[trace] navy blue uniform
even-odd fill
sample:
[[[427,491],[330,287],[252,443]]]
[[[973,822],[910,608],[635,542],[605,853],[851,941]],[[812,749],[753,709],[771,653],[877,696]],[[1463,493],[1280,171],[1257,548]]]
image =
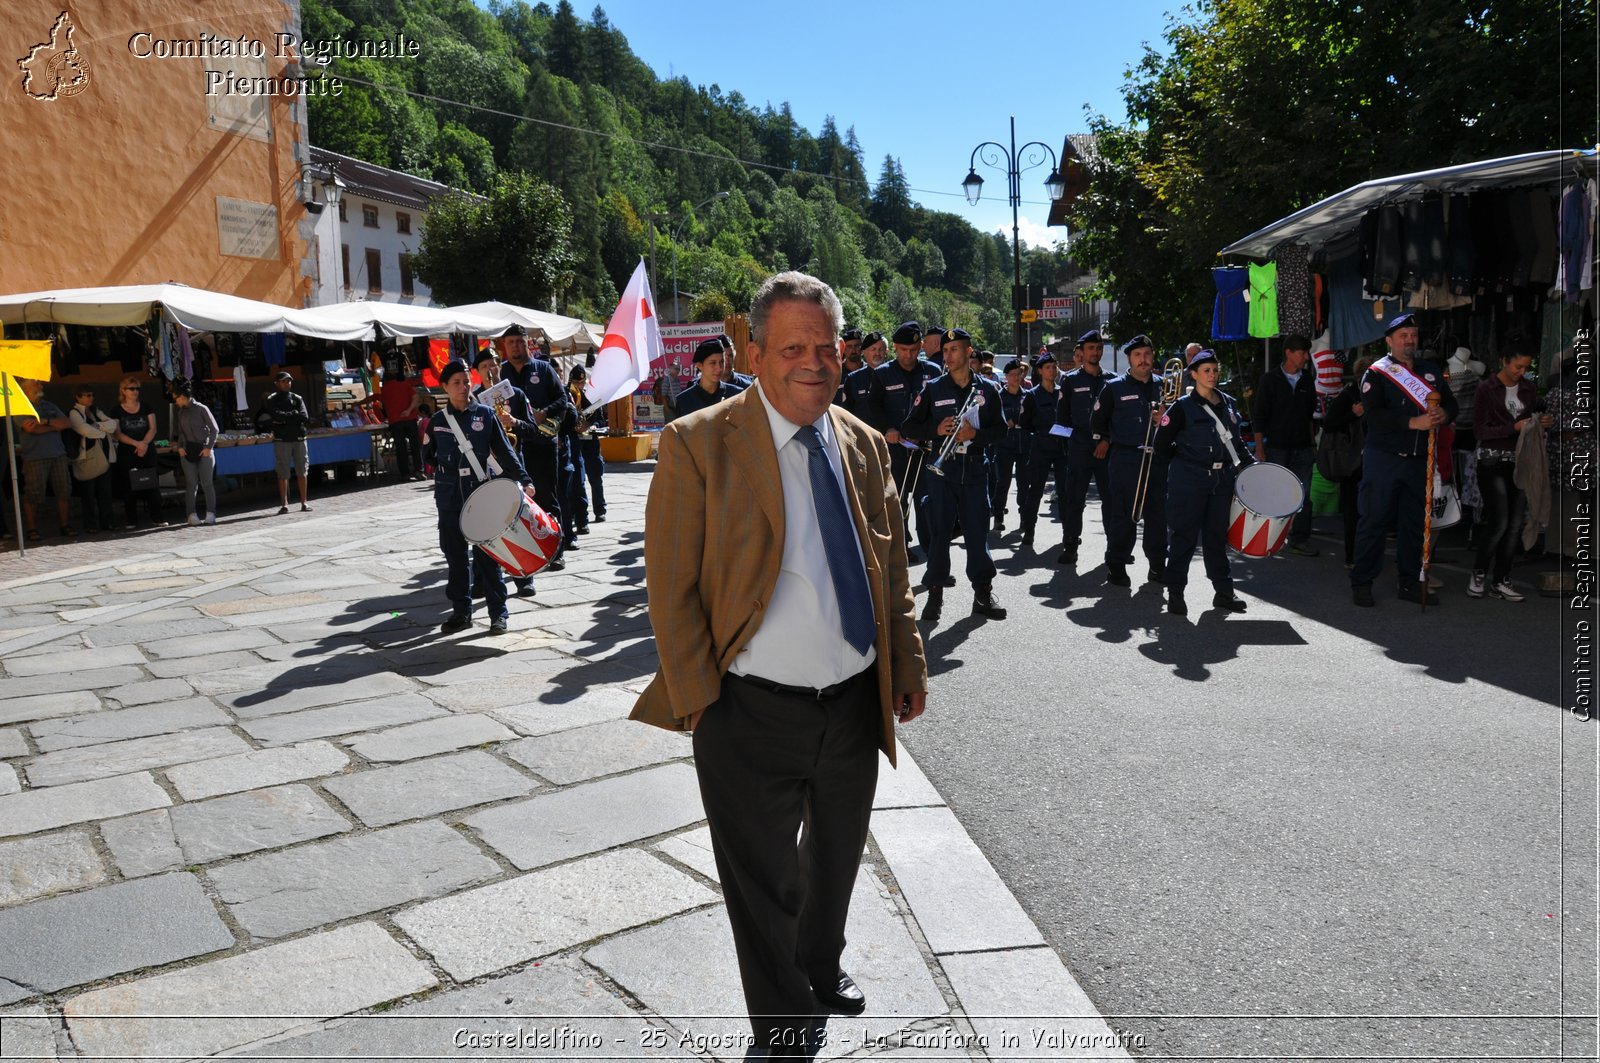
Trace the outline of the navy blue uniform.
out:
[[[1180,593],[1186,585],[1188,570],[1197,542],[1202,546],[1206,574],[1218,593],[1232,594],[1231,571],[1227,551],[1227,530],[1237,472],[1253,461],[1240,435],[1241,418],[1233,398],[1220,391],[1215,392],[1218,402],[1209,405],[1216,419],[1207,412],[1207,403],[1194,390],[1176,400],[1162,419],[1154,441],[1156,460],[1168,462],[1166,512],[1168,527],[1168,548],[1163,584]],[[1232,454],[1219,433],[1218,418],[1228,435]]]
[[[1409,419],[1424,412],[1401,387],[1375,367],[1367,370],[1361,381],[1359,398],[1367,431],[1358,499],[1359,516],[1351,581],[1353,586],[1371,584],[1381,572],[1386,536],[1392,528],[1397,531],[1396,560],[1402,589],[1419,583],[1427,478],[1427,432],[1408,428]],[[1430,361],[1417,360],[1411,372],[1439,393],[1448,425],[1460,411],[1451,389],[1443,387],[1444,373]]]
[[[873,427],[883,431],[882,427],[872,422],[872,409],[876,392],[880,386],[874,367],[865,365],[845,376],[841,383],[842,406]]]
[[[961,523],[967,558],[966,573],[972,586],[982,591],[990,586],[997,571],[987,548],[988,504],[986,446],[1000,439],[1004,432],[999,389],[975,374],[964,389],[946,373],[926,384],[914,402],[901,432],[908,438],[929,444],[936,453],[949,439],[936,433],[940,422],[958,412],[973,387],[979,389],[977,436],[967,442],[965,454],[954,453],[941,464],[942,476],[925,469],[917,487],[924,495],[928,522],[926,548],[929,558],[923,582],[930,587],[941,587],[950,570],[950,542],[958,517]]]
[[[1090,422],[1094,404],[1109,379],[1104,372],[1092,374],[1080,368],[1066,374],[1060,381],[1061,400],[1056,409],[1056,423],[1070,428],[1073,434],[1067,441],[1067,486],[1064,499],[1058,498],[1063,531],[1064,556],[1075,556],[1082,534],[1083,516],[1090,479],[1095,483],[1099,497],[1103,502],[1108,493],[1108,462],[1093,456],[1094,444]]]
[[[868,413],[864,419],[880,432],[901,431],[917,396],[928,382],[942,375],[940,368],[919,357],[910,370],[902,368],[897,359],[891,359],[872,370],[879,385],[868,395]],[[918,542],[926,548],[930,525],[922,500],[926,493],[920,482],[925,456],[923,451],[896,444],[890,444],[891,472],[902,498],[903,515],[906,522],[907,543],[911,542],[911,518],[915,515]],[[906,494],[914,495],[909,506],[904,504]]]
[[[596,520],[604,520],[607,510],[603,486],[604,465],[600,441],[609,426],[606,406],[599,406],[589,417],[590,432],[580,437],[580,448],[586,485],[580,485],[582,508],[577,512],[580,526],[586,524],[591,509]]]
[[[728,383],[719,382],[714,393],[709,393],[697,382],[679,394],[676,403],[677,416],[682,417],[717,404],[733,397],[740,393],[740,389]]]
[[[578,525],[588,526],[583,500],[584,458],[580,438],[577,433],[577,404],[583,402],[581,392],[574,394],[568,389],[569,408],[561,423],[559,432],[560,446],[558,490],[562,506],[561,526],[563,531],[564,547],[575,547]]]
[[[530,481],[491,407],[471,400],[464,411],[457,411],[448,404],[429,418],[429,440],[424,456],[435,467],[435,498],[438,515],[440,545],[448,564],[447,596],[457,617],[471,617],[474,581],[481,586],[491,620],[506,620],[508,613],[503,569],[487,553],[473,546],[469,566],[468,545],[460,530],[459,516],[467,497],[480,483],[447,420],[447,410],[461,428],[480,466],[488,473],[488,460],[492,454],[503,475],[525,485]]]
[[[1028,442],[1028,449],[1023,490],[1019,492],[1019,506],[1023,533],[1028,537],[1033,531],[1043,496],[1045,480],[1054,474],[1058,509],[1068,481],[1066,437],[1052,434],[1051,430],[1056,423],[1061,391],[1046,389],[1042,383],[1025,391],[1021,412],[1021,424]]]
[[[1029,437],[1021,422],[1027,389],[1020,389],[1014,394],[1001,386],[1000,397],[1002,419],[1006,426],[1002,436],[993,446],[990,485],[990,500],[991,516],[1001,521],[1007,513],[1007,503],[1014,477],[1018,488],[1019,512],[1021,508],[1021,499],[1026,490],[1026,478]]]
[[[1134,561],[1133,550],[1138,531],[1133,516],[1136,493],[1152,416],[1161,399],[1164,379],[1158,374],[1142,384],[1129,373],[1109,379],[1091,411],[1091,437],[1095,443],[1108,442],[1108,487],[1102,506],[1107,539],[1106,564],[1126,566]],[[1165,462],[1151,461],[1142,514],[1143,531],[1143,552],[1152,569],[1159,571],[1164,566],[1167,546]]]
[[[723,383],[733,387],[737,391],[742,391],[747,389],[754,383],[754,378],[745,374],[735,371],[730,376],[730,380]]]
[[[558,423],[565,417],[568,404],[558,371],[549,361],[531,356],[520,370],[510,361],[503,362],[500,368],[502,377],[517,386],[526,400],[526,418],[512,410],[513,417],[528,423],[526,428],[519,424],[516,430],[522,460],[535,489],[535,497],[539,505],[559,521],[563,515],[558,491],[559,443],[557,438],[542,434],[533,423],[532,411],[544,411]]]

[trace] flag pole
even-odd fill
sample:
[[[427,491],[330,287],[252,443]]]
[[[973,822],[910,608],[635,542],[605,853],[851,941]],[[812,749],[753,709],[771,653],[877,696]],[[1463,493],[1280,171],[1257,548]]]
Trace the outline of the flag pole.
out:
[[[11,416],[10,391],[11,382],[15,377],[8,373],[4,377],[4,386],[0,388],[0,394],[3,398],[5,417],[7,427],[6,444],[13,497],[13,506],[19,554],[19,558],[25,558],[26,553],[24,528],[16,461],[16,445],[13,439],[13,424]]]

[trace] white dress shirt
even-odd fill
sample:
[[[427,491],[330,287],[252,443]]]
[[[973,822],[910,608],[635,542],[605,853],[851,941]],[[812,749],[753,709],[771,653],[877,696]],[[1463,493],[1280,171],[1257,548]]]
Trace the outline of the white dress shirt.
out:
[[[778,414],[762,394],[780,470],[784,508],[784,545],[779,575],[760,628],[730,666],[730,672],[792,686],[819,688],[834,685],[859,673],[876,660],[876,646],[869,646],[865,654],[858,653],[843,638],[838,601],[818,524],[811,486],[806,445],[794,438],[801,428]],[[820,435],[827,458],[848,507],[850,503],[842,472],[841,453],[827,414],[813,424]],[[862,549],[853,522],[850,531],[859,558]]]

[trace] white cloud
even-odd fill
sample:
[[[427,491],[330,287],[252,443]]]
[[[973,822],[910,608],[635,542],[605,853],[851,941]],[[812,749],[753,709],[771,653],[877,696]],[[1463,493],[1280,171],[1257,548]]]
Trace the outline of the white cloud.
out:
[[[1023,216],[1018,223],[1018,230],[1021,241],[1028,247],[1050,246],[1067,240],[1068,231],[1065,227],[1049,226]],[[1002,223],[995,228],[1009,240],[1011,236],[1011,225]]]

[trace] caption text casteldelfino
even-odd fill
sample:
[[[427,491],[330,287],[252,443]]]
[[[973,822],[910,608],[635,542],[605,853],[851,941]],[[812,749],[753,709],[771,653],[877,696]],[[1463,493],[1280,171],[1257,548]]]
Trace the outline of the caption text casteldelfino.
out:
[[[268,57],[324,65],[334,59],[416,59],[421,53],[419,42],[401,33],[387,39],[349,39],[343,38],[307,39],[288,33],[273,34],[270,42],[245,36],[224,37],[204,32],[193,38],[161,38],[146,30],[133,34],[128,41],[129,52],[137,59],[216,59],[243,58],[264,60]],[[307,96],[312,95],[341,96],[344,85],[340,78],[329,76],[289,76],[277,77],[241,76],[235,70],[206,69],[206,94]]]

